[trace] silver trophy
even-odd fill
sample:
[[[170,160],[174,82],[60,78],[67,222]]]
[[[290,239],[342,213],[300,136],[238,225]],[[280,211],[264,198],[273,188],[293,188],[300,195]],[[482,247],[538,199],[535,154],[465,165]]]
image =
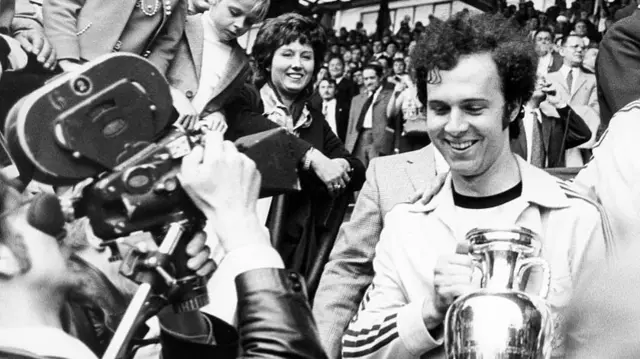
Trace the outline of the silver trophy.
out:
[[[459,297],[451,306],[446,315],[444,326],[446,358],[451,359],[548,359],[551,354],[552,323],[549,309],[545,302],[550,283],[550,273],[548,263],[540,257],[541,243],[533,231],[519,227],[494,229],[475,229],[469,232],[466,237],[470,244],[469,253],[474,259],[476,266],[482,273],[481,290]],[[538,296],[524,293],[528,279],[536,267],[541,271],[541,286]]]

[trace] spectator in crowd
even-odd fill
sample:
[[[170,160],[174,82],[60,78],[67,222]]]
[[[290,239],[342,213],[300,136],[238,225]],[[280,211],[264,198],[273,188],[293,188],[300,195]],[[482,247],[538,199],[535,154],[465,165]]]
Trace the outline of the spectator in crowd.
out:
[[[602,126],[606,127],[614,114],[629,103],[640,98],[640,87],[636,85],[640,82],[640,50],[640,10],[635,5],[633,14],[616,23],[607,31],[601,44],[596,64],[596,73],[598,89],[598,98],[601,110]]]
[[[329,159],[324,168],[315,168],[312,163],[305,163],[300,174],[302,191],[277,197],[271,205],[270,228],[280,228],[273,231],[272,236],[278,243],[276,247],[282,256],[286,266],[303,274],[309,283],[311,293],[315,292],[320,272],[315,279],[312,275],[316,261],[323,261],[318,252],[324,243],[333,243],[347,207],[352,192],[360,189],[364,181],[365,168],[360,161],[350,154],[319,112],[309,105],[313,77],[318,71],[326,45],[324,30],[313,20],[294,13],[288,13],[264,22],[257,35],[253,50],[260,70],[268,81],[260,90],[260,96],[264,105],[264,112],[268,119],[292,132],[312,145],[311,151]],[[343,61],[339,56],[331,60]],[[273,225],[273,221],[279,221],[279,226]]]
[[[356,84],[350,79],[345,76],[345,63],[341,57],[337,56],[333,56],[329,62],[329,71],[330,77],[336,82],[336,92],[335,96],[339,110],[338,111],[340,117],[337,120],[337,133],[342,142],[345,140],[348,121],[348,116],[350,109],[352,98],[358,94],[358,89]],[[315,96],[312,99],[312,104],[316,109],[321,109],[322,96]]]
[[[336,93],[336,83],[334,79],[330,78],[325,78],[319,82],[318,92],[322,100],[320,110],[329,126],[336,135],[338,135],[338,130],[337,119],[342,118],[341,113],[341,109],[337,106]],[[346,129],[346,123],[344,126],[340,126]],[[348,122],[348,117],[346,119]]]
[[[393,74],[389,77],[388,76],[387,81],[394,84],[394,85],[402,81],[406,74],[406,67],[405,63],[404,58],[395,58],[393,61],[392,70]]]
[[[372,51],[373,51],[372,55],[374,60],[376,60],[385,55],[383,48],[383,44],[382,41],[378,40],[374,40],[373,42],[373,46]]]
[[[533,94],[523,109],[523,115],[516,119],[517,129],[511,128],[511,150],[533,165],[540,168],[565,167],[565,150],[576,147],[590,140],[592,136],[590,129],[578,114],[568,105],[569,95],[564,89],[556,84],[547,82],[543,77],[539,77]]]
[[[398,118],[396,122],[398,125],[394,126],[395,130],[401,132],[400,137],[396,132],[396,141],[400,141],[396,145],[400,152],[419,150],[431,142],[426,131],[426,109],[418,97],[418,93],[415,81],[415,70],[412,76],[406,75],[397,83],[387,109],[387,115],[391,120]]]
[[[392,91],[383,88],[383,68],[375,64],[368,64],[363,69],[363,78],[367,92],[354,97],[351,106],[345,144],[346,149],[362,162],[366,168],[373,158],[392,153],[393,141],[393,134],[390,130],[386,110],[388,103],[391,99]]]
[[[562,66],[563,62],[563,58],[560,54],[553,50],[553,35],[550,29],[546,28],[541,28],[535,32],[534,38],[535,44],[535,49],[538,56],[538,67],[537,72],[538,76],[545,76],[547,73],[559,70]]]
[[[228,99],[238,88],[243,87],[251,68],[246,53],[237,42],[237,38],[246,33],[252,25],[261,21],[265,17],[270,4],[270,0],[252,0],[248,1],[228,0],[212,0],[210,9],[201,14],[187,16],[184,34],[181,38],[175,58],[173,58],[166,77],[173,89],[174,103],[180,104],[177,108],[182,117],[178,122],[187,127],[193,127],[201,118],[209,128],[213,128],[221,117],[212,114],[223,109]]]
[[[316,79],[314,85],[314,90],[317,91],[319,87],[320,82],[326,78],[330,78],[329,71],[327,66],[323,64],[319,70],[316,76]]]
[[[386,45],[386,47],[385,56],[389,59],[394,59],[394,57],[398,51],[398,47],[396,43],[392,41]]]
[[[408,204],[398,205],[387,214],[374,259],[374,279],[365,296],[359,311],[350,324],[343,338],[343,356],[366,358],[413,358],[425,355],[437,357],[443,352],[443,322],[446,311],[456,298],[476,289],[478,284],[471,281],[474,266],[469,255],[455,254],[456,244],[463,241],[468,231],[475,227],[515,225],[536,229],[546,249],[541,255],[550,265],[552,276],[549,300],[556,329],[551,339],[554,355],[562,355],[564,340],[562,311],[567,305],[574,285],[597,269],[605,253],[601,217],[596,207],[579,198],[569,198],[555,178],[515,156],[510,150],[508,124],[515,119],[522,103],[528,100],[535,87],[536,56],[532,44],[525,40],[526,35],[500,17],[482,14],[467,18],[456,15],[441,26],[430,26],[414,54],[421,100],[427,100],[429,135],[452,169],[442,188],[428,205]],[[529,281],[539,282],[543,278],[531,276]]]
[[[364,83],[362,71],[362,68],[357,68],[353,71],[352,76],[352,78],[355,85],[357,89],[357,94],[360,94],[364,92],[362,91],[366,91],[366,89]]]
[[[590,150],[596,141],[596,137],[600,123],[600,118],[599,107],[597,99],[597,89],[595,76],[584,72],[581,68],[585,46],[580,36],[570,35],[562,40],[561,54],[564,60],[563,65],[558,71],[550,73],[546,76],[547,81],[555,83],[558,87],[562,87],[569,95],[569,104],[573,110],[583,119],[588,126],[592,134],[591,140],[575,148],[566,151],[566,158],[565,162],[567,167],[580,167],[589,160],[591,154]]]

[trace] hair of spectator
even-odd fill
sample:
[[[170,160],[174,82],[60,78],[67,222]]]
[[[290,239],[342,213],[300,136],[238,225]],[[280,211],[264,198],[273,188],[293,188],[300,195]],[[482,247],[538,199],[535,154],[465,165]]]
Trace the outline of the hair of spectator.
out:
[[[377,76],[381,78],[382,78],[383,74],[383,70],[382,66],[375,62],[371,62],[363,66],[362,71],[369,69],[374,70]]]
[[[254,4],[250,12],[250,13],[254,15],[256,19],[255,20],[256,23],[263,21],[267,14],[270,6],[271,0],[254,0]],[[210,0],[211,3],[215,4],[223,0]]]
[[[535,86],[538,59],[532,42],[527,40],[527,32],[501,15],[483,14],[468,16],[458,12],[445,22],[429,24],[425,29],[424,35],[420,40],[411,55],[416,70],[418,95],[420,101],[426,105],[427,95],[426,91],[427,83],[436,83],[440,81],[439,71],[447,71],[452,69],[457,65],[460,58],[467,55],[486,53],[490,53],[495,62],[501,81],[501,85],[506,104],[510,107],[527,102],[533,93]]]
[[[329,62],[330,62],[335,59],[339,60],[344,68],[345,63],[343,57],[340,55],[334,54],[332,55],[331,55],[328,61]]]
[[[552,29],[548,27],[542,27],[535,31],[534,35],[534,39],[541,33],[546,33],[550,34],[550,35],[553,40],[554,34],[554,33]]]
[[[565,46],[569,38],[574,37],[579,38],[577,39],[582,39],[581,37],[575,34],[569,34],[563,37],[562,37],[560,42],[561,46]]]
[[[329,77],[325,77],[320,80],[320,83],[325,82],[325,81],[334,86],[334,87],[338,85],[337,84],[335,80],[333,78]]]
[[[266,20],[258,31],[252,51],[255,57],[258,71],[260,71],[264,78],[270,80],[269,70],[275,53],[277,49],[285,45],[298,41],[302,44],[309,44],[312,48],[314,52],[314,77],[322,65],[327,43],[326,35],[324,29],[312,19],[296,13],[287,13],[277,17]],[[314,86],[311,82],[309,86]]]

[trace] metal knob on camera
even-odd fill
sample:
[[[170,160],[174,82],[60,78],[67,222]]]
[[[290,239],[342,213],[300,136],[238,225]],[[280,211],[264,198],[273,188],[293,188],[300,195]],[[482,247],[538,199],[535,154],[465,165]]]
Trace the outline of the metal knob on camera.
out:
[[[542,244],[534,232],[522,227],[498,228],[476,229],[469,232],[466,237],[470,244],[469,252],[482,275],[481,290],[459,297],[450,307],[445,317],[444,328],[446,357],[450,359],[472,358],[479,359],[515,358],[520,359],[546,359],[550,357],[552,327],[550,311],[545,301],[550,283],[550,270],[547,262],[539,257]],[[536,296],[524,292],[534,268],[541,269],[541,285]]]

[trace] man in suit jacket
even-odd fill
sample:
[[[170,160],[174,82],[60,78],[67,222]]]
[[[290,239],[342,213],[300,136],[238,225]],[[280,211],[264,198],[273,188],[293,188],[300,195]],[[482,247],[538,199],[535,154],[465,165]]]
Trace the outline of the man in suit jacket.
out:
[[[346,133],[346,129],[348,122],[348,112],[345,113],[344,109],[338,105],[338,100],[336,97],[336,88],[337,86],[335,80],[331,78],[325,78],[320,81],[317,92],[321,100],[317,103],[312,102],[312,107],[323,114],[325,120],[329,125],[334,133],[338,136],[344,144],[344,136]]]
[[[575,112],[584,120],[592,134],[591,139],[577,148],[571,149],[566,152],[566,167],[579,167],[586,163],[590,157],[590,149],[595,144],[597,132],[600,125],[600,115],[597,94],[597,88],[596,79],[594,75],[584,72],[581,68],[585,45],[581,37],[570,35],[563,39],[561,53],[564,58],[564,63],[560,70],[548,74],[546,78],[549,82],[554,82],[557,86],[562,87],[569,95],[569,99],[568,103]]]
[[[537,71],[538,75],[545,75],[550,72],[554,72],[560,69],[563,63],[563,57],[553,50],[553,32],[548,28],[540,28],[534,33],[535,49],[539,58],[538,69]]]
[[[542,80],[539,80],[533,95],[523,110],[522,115],[517,120],[517,131],[510,133],[512,151],[539,168],[546,168],[565,167],[565,150],[578,146],[588,141],[592,134],[585,122],[580,117],[567,103],[569,95],[560,87],[553,83],[546,83]]]
[[[325,267],[314,301],[313,311],[318,327],[321,339],[330,359],[340,358],[341,348],[341,340],[344,330],[356,311],[366,289],[372,281],[373,275],[372,263],[377,243],[384,224],[384,217],[396,204],[411,201],[416,191],[421,191],[439,175],[442,180],[449,167],[446,162],[433,146],[429,145],[423,149],[396,155],[381,157],[372,160],[366,174],[366,181],[358,197],[351,219],[341,227],[329,260]]]
[[[345,142],[351,104],[353,98],[359,93],[357,85],[350,79],[344,76],[345,68],[344,60],[341,56],[335,55],[330,58],[328,65],[330,77],[336,82],[336,87],[335,96],[337,108],[337,115],[336,119],[337,129],[337,134],[340,139]],[[315,93],[311,100],[311,105],[316,108],[322,109],[322,98],[319,93]]]
[[[375,64],[369,64],[363,68],[363,76],[367,92],[354,97],[351,106],[345,145],[346,149],[352,153],[367,166],[371,159],[384,155],[391,154],[393,145],[393,131],[389,126],[386,111],[387,106],[393,91],[382,88],[383,71],[381,67]]]
[[[631,102],[640,98],[640,53],[640,9],[636,9],[632,15],[617,22],[607,31],[600,45],[600,49],[596,63],[596,71],[598,90],[598,96],[601,112],[602,126],[606,128],[614,113]]]
[[[269,4],[268,0],[255,0],[242,16],[246,18],[241,27],[236,27],[234,17],[226,7],[234,0],[218,0],[211,3],[211,8],[203,13],[188,16],[186,21],[184,35],[179,43],[177,52],[167,72],[167,78],[170,84],[184,95],[191,103],[196,114],[200,117],[204,117],[223,108],[235,91],[243,86],[250,73],[249,59],[244,50],[237,42],[237,38],[247,32],[255,22],[261,21],[266,14]],[[228,28],[225,33],[220,33],[219,27]],[[238,6],[234,4],[235,11],[238,11]]]
[[[147,57],[164,75],[173,58],[179,41],[183,33],[187,9],[187,1],[179,0],[143,0],[139,1],[121,0],[106,1],[98,0],[46,0],[43,6],[44,30],[58,55],[59,65],[66,71],[73,69],[80,62],[94,59],[99,56],[113,52],[123,51],[137,54]]]

